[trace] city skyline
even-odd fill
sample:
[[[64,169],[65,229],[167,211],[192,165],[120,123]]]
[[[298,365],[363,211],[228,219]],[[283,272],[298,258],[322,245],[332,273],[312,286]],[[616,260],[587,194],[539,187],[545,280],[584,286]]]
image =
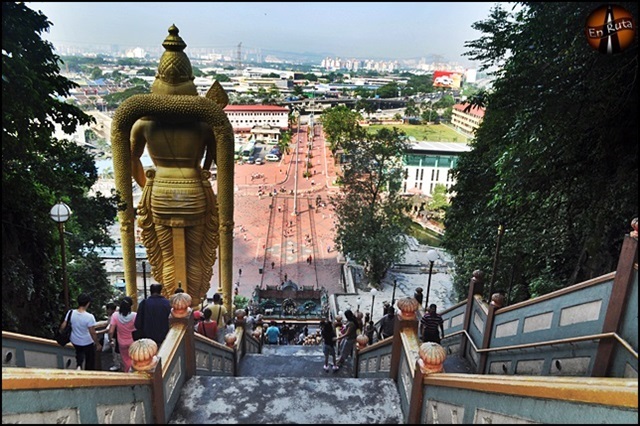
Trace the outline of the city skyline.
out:
[[[466,50],[463,43],[479,38],[481,34],[470,27],[475,22],[487,19],[496,2],[472,3],[439,2],[435,3],[353,3],[349,2],[293,3],[266,2],[214,3],[151,3],[139,2],[125,3],[103,2],[99,3],[27,2],[27,6],[44,14],[52,24],[49,33],[43,33],[42,37],[54,44],[99,45],[115,45],[146,48],[159,47],[170,25],[175,24],[189,48],[235,49],[240,42],[243,49],[257,49],[346,58],[399,60],[435,56],[467,66],[477,65],[462,55]]]

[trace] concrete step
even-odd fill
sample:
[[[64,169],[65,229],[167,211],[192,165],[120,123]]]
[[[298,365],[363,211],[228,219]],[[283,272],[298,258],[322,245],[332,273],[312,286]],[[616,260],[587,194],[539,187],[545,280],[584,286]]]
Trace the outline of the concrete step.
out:
[[[170,424],[214,424],[221,423],[254,424],[399,424],[403,422],[399,395],[392,379],[360,379],[346,378],[329,380],[317,378],[293,378],[277,377],[271,378],[194,376],[182,387],[178,403],[169,421]]]
[[[266,354],[247,354],[242,360],[239,365],[238,375],[245,377],[261,377],[268,378],[272,377],[321,378],[353,378],[354,374],[353,365],[353,359],[349,358],[339,370],[333,371],[330,367],[329,371],[324,371],[324,355],[294,355],[284,354],[280,355]],[[332,357],[329,357],[329,365],[331,368],[332,362]]]
[[[262,354],[267,355],[283,355],[294,356],[317,355],[323,355],[323,349],[322,345],[268,345],[264,344],[262,348]]]

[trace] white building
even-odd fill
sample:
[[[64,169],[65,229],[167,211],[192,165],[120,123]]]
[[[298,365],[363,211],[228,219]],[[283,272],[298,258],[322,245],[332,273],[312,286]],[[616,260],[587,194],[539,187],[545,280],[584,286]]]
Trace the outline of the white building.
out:
[[[249,139],[252,135],[254,140],[261,141],[266,143],[277,144],[280,139],[281,132],[287,131],[289,123],[288,119],[289,115],[289,109],[284,107],[273,105],[228,105],[224,109],[234,130],[237,139]]]
[[[422,194],[430,197],[433,192],[436,184],[442,184],[449,190],[455,182],[451,173],[451,169],[455,167],[460,154],[471,150],[470,146],[464,143],[452,142],[428,142],[423,141],[412,143],[402,158],[403,167],[405,172],[401,190],[406,194]]]

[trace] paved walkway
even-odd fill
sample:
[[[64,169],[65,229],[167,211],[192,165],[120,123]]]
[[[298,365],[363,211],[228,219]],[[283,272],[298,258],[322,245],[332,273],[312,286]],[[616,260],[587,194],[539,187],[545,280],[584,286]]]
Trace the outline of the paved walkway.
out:
[[[325,287],[329,293],[341,292],[342,288],[339,283],[340,266],[337,262],[338,253],[334,249],[334,215],[329,205],[329,195],[338,191],[332,184],[336,178],[332,155],[325,145],[319,126],[315,126],[315,134],[311,138],[305,125],[298,134],[294,132],[289,154],[285,154],[279,162],[266,162],[260,165],[250,164],[236,164],[235,170],[234,253],[234,283],[238,283],[239,295],[250,297],[256,285],[280,285],[285,277],[300,285]],[[211,295],[217,288],[219,269],[214,267]],[[302,175],[306,170],[309,147],[311,153],[310,166],[311,178],[306,178]]]

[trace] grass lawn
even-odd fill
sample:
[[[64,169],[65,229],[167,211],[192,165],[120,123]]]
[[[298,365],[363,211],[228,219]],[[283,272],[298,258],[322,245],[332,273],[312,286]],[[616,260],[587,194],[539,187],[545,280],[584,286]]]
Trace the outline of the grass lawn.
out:
[[[420,244],[424,245],[428,245],[434,247],[440,247],[441,243],[440,235],[429,229],[423,227],[419,224],[413,221],[409,229],[409,235],[417,239]]]
[[[405,132],[407,136],[411,136],[415,137],[417,141],[430,141],[453,142],[467,142],[467,138],[459,133],[442,124],[424,125],[399,124],[397,125],[371,125],[367,127],[369,132],[374,132],[382,128],[390,128],[395,127]]]

